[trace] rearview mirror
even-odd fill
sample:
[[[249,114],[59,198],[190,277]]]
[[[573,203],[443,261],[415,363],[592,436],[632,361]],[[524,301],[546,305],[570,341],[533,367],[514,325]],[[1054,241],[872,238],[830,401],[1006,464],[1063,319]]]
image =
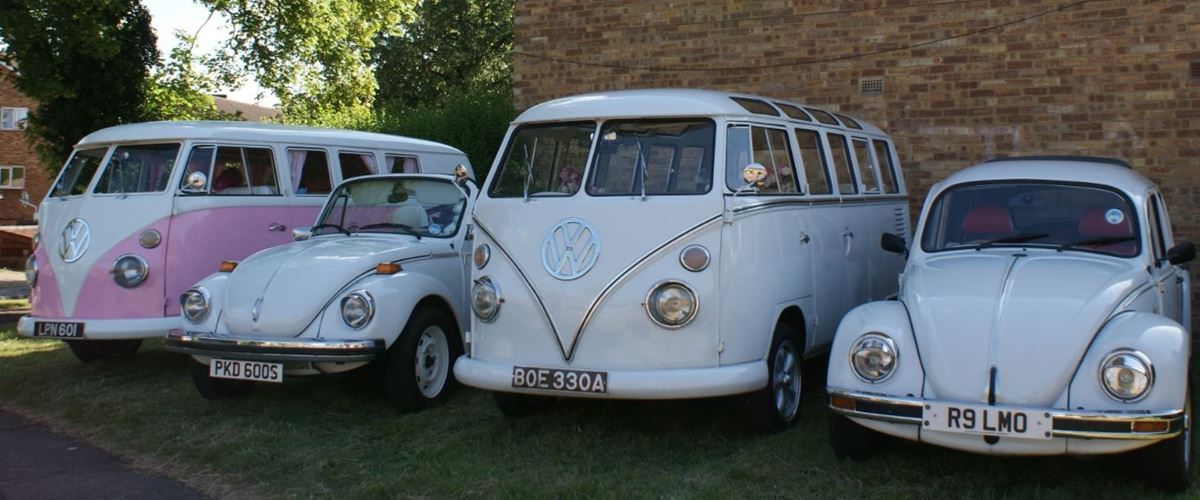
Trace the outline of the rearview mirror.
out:
[[[1183,241],[1168,249],[1167,254],[1167,259],[1170,264],[1177,265],[1189,262],[1195,259],[1196,252],[1194,244],[1190,241]]]
[[[903,254],[907,252],[906,242],[904,238],[898,235],[891,233],[882,233],[880,241],[880,245],[883,250],[893,253],[899,254]]]
[[[183,190],[186,192],[202,192],[205,190],[207,183],[207,176],[202,172],[193,172],[187,176]]]
[[[312,235],[312,227],[298,227],[293,229],[293,241],[304,241],[310,239]]]

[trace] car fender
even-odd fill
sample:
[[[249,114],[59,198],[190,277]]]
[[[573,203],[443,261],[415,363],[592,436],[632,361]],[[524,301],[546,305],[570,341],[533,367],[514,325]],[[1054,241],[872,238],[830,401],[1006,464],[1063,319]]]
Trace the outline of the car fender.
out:
[[[1070,408],[1092,410],[1146,410],[1159,411],[1183,409],[1187,393],[1188,371],[1191,344],[1189,331],[1178,323],[1164,316],[1145,312],[1127,311],[1114,316],[1101,328],[1074,374],[1069,390],[1068,399]],[[1142,399],[1129,403],[1119,401],[1109,396],[1102,386],[1099,369],[1104,358],[1117,349],[1132,349],[1143,353],[1150,361],[1154,378],[1153,385]]]
[[[184,317],[181,309],[180,316],[182,320],[183,330],[188,331],[212,332],[217,330],[217,326],[221,315],[221,306],[224,302],[224,295],[228,283],[229,273],[221,273],[217,272],[205,277],[187,290],[192,290],[201,288],[208,293],[209,312],[200,323],[194,323]],[[168,299],[179,301],[181,297],[176,296]]]
[[[828,390],[865,391],[890,395],[912,397],[920,396],[924,378],[924,373],[918,348],[905,305],[900,300],[869,302],[852,309],[840,322],[832,344],[827,379]],[[882,333],[891,339],[896,349],[897,365],[893,374],[881,382],[869,383],[859,378],[850,366],[850,350],[855,342],[863,335],[872,332]]]
[[[322,337],[342,339],[383,339],[388,347],[397,339],[420,301],[428,297],[437,297],[449,305],[448,317],[457,324],[455,300],[448,286],[428,275],[420,272],[401,272],[391,275],[371,275],[348,286],[330,300],[321,314],[319,332]],[[341,316],[341,300],[348,294],[362,289],[371,295],[375,303],[374,317],[367,325],[357,330],[346,325]],[[447,332],[448,334],[461,336],[461,332]]]

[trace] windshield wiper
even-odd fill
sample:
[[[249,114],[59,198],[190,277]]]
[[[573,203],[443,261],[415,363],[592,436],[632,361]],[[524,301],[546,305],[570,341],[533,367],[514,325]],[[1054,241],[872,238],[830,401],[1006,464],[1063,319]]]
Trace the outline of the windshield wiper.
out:
[[[1019,233],[1015,234],[978,243],[975,247],[977,251],[997,244],[1016,243],[1021,243],[1051,236],[1047,233]]]
[[[1082,246],[1100,246],[1108,244],[1118,243],[1135,240],[1136,236],[1128,235],[1126,236],[1108,236],[1085,239],[1059,245],[1058,251],[1062,251],[1073,247]]]
[[[384,228],[396,228],[400,229],[408,234],[415,236],[419,241],[422,237],[422,234],[411,226],[405,224],[386,222],[381,223],[377,223],[365,225],[358,228],[360,230],[366,230]]]
[[[352,233],[340,225],[331,223],[323,223],[314,226],[309,230],[315,233],[317,230],[325,228],[333,228],[348,236]]]

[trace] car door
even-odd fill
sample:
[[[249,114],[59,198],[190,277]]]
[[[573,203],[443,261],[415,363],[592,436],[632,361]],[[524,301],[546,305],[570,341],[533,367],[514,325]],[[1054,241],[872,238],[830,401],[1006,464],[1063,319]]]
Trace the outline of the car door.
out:
[[[1158,292],[1160,296],[1160,313],[1185,325],[1183,316],[1185,296],[1183,292],[1186,287],[1188,278],[1186,271],[1179,266],[1170,264],[1166,259],[1167,251],[1173,244],[1173,240],[1167,214],[1159,193],[1151,193],[1147,206],[1151,253],[1156,261],[1151,272],[1157,284]]]

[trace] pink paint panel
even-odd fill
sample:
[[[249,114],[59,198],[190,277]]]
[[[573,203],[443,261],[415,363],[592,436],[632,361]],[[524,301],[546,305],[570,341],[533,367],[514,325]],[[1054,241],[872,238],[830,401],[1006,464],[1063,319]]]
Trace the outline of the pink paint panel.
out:
[[[153,249],[143,248],[138,241],[141,233],[148,229],[155,229],[164,235],[168,234],[169,219],[164,218],[134,232],[105,253],[88,272],[76,303],[73,317],[87,319],[111,319],[157,317],[163,316],[163,286],[171,270],[164,266],[166,250],[163,244]],[[112,264],[122,255],[128,253],[139,255],[147,261],[149,272],[146,281],[137,287],[130,289],[121,287],[114,282],[111,272]]]
[[[35,252],[35,257],[40,269],[36,284],[31,290],[30,296],[31,308],[31,314],[36,317],[59,318],[63,316],[61,298],[53,270],[49,264],[50,258],[43,245],[39,245]]]

